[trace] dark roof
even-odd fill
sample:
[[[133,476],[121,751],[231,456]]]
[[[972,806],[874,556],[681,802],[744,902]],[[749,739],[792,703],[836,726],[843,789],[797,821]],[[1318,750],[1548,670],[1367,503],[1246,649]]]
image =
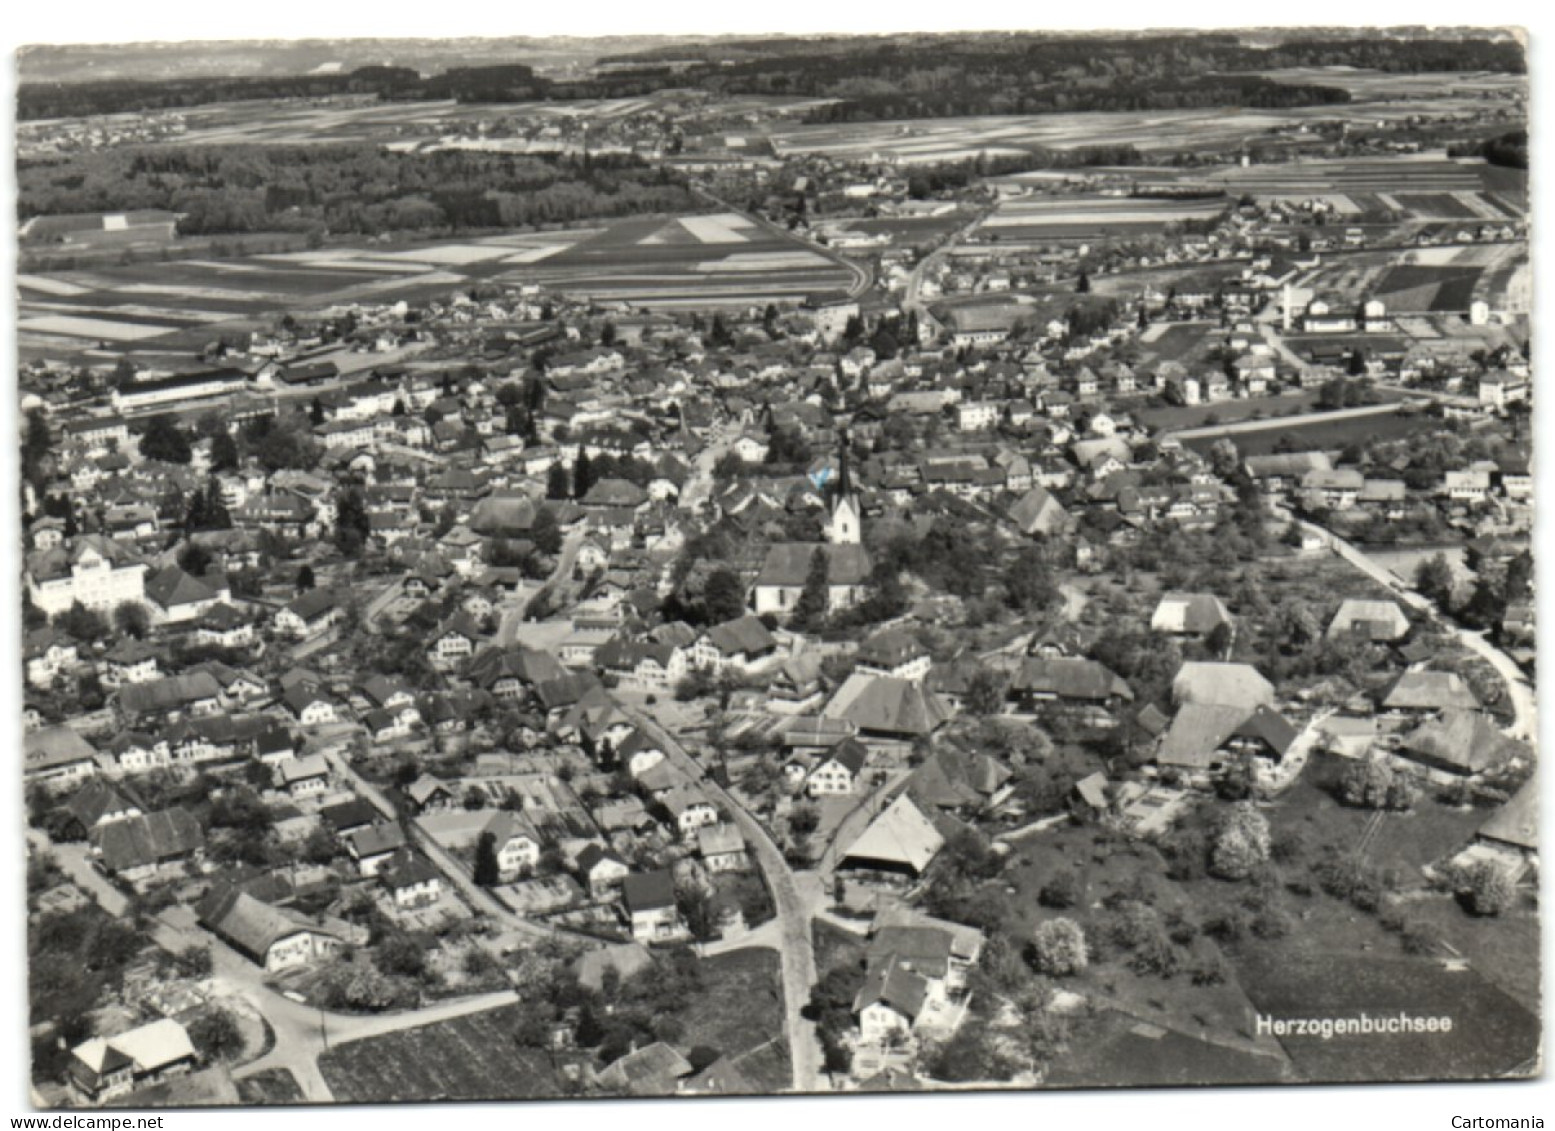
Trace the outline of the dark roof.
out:
[[[675,905],[675,891],[671,871],[664,869],[643,873],[635,873],[623,878],[623,893],[624,901],[629,912],[635,912],[669,907]]]
[[[871,565],[868,553],[862,545],[852,544],[833,545],[826,543],[776,543],[771,546],[756,582],[758,586],[802,587],[808,578],[813,555],[818,551],[825,555],[828,567],[827,576],[828,584],[835,586],[862,584],[869,576]]]
[[[119,872],[183,857],[204,847],[204,834],[195,818],[186,810],[176,807],[104,825],[94,832],[93,837],[104,865],[110,871]]]
[[[1132,700],[1133,694],[1127,683],[1099,662],[1081,658],[1059,657],[1052,658],[1028,657],[1022,663],[1010,685],[1014,691],[1038,694],[1051,694],[1061,699],[1103,701],[1113,697]]]

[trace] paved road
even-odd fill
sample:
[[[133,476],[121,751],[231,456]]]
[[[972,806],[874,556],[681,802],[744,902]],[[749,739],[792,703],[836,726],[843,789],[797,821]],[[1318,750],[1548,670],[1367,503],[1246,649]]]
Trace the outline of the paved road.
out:
[[[558,931],[554,928],[534,922],[515,912],[500,901],[488,890],[476,884],[457,859],[412,821],[408,823],[411,837],[432,862],[477,910],[492,917],[502,924],[538,940],[564,937],[587,946],[592,940]],[[325,756],[339,778],[352,784],[353,789],[389,819],[398,822],[398,812],[385,794],[355,771],[345,759],[331,752]]]
[[[979,209],[974,217],[964,226],[950,234],[914,267],[908,278],[901,305],[904,312],[916,312],[921,330],[927,330],[931,336],[930,341],[947,328],[933,314],[928,304],[921,299],[920,294],[923,281],[930,270],[937,263],[959,242],[969,236],[998,205],[992,204]]]
[[[266,985],[261,968],[194,924],[192,912],[187,908],[174,908],[164,913],[154,929],[154,939],[167,950],[180,951],[194,946],[210,950],[214,976],[238,990],[268,1022],[274,1034],[274,1045],[268,1053],[234,1070],[234,1079],[242,1079],[273,1068],[291,1070],[308,1102],[334,1102],[334,1097],[317,1066],[318,1055],[329,1047],[512,1004],[519,999],[514,991],[503,991],[441,1002],[421,1009],[370,1015],[347,1015],[330,1012],[292,1000]]]
[[[549,587],[554,590],[566,584],[570,579],[575,562],[586,532],[580,527],[565,536],[560,553],[551,573],[545,581],[531,591],[525,593],[522,600],[509,605],[501,617],[496,637],[496,643],[503,648],[511,647],[516,638],[519,627],[523,622],[530,603],[536,595]]]
[[[699,780],[702,789],[730,815],[748,843],[773,895],[777,911],[778,932],[777,945],[782,962],[786,1015],[786,1032],[792,1059],[792,1088],[800,1093],[818,1091],[822,1056],[813,1026],[800,1013],[818,980],[813,951],[811,925],[815,897],[813,891],[807,893],[764,826],[715,781],[704,777],[703,769],[673,736],[644,714],[628,707],[627,711],[637,725],[665,750],[667,757],[694,780]]]
[[[1537,734],[1534,690],[1515,662],[1503,652],[1487,641],[1482,633],[1473,631],[1439,615],[1433,603],[1401,580],[1387,568],[1369,557],[1357,547],[1323,527],[1297,519],[1304,529],[1325,540],[1334,553],[1394,592],[1406,603],[1417,609],[1428,613],[1467,648],[1487,661],[1501,677],[1515,714],[1514,722],[1506,733],[1521,740],[1532,741]],[[1276,512],[1292,518],[1288,511],[1280,509]]]
[[[738,207],[701,186],[694,186],[694,191],[723,210],[743,217],[759,227],[785,240],[798,240],[833,263],[846,269],[853,278],[847,290],[849,297],[856,299],[865,293],[873,283],[873,272],[868,266],[843,256],[829,248],[788,230],[762,216]]]
[[[102,909],[116,918],[124,916],[129,908],[130,900],[91,864],[87,843],[83,842],[71,842],[55,843],[43,830],[29,829],[26,835],[33,852],[51,852],[56,862],[82,891],[94,898]]]

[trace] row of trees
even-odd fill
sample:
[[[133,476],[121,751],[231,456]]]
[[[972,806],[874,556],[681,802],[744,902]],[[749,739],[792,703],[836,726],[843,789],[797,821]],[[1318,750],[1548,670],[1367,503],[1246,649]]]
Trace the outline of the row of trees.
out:
[[[221,146],[122,147],[24,163],[18,166],[18,209],[20,217],[130,209],[157,209],[182,213],[178,229],[185,235],[293,231],[380,234],[384,232],[508,228],[698,208],[698,203],[678,173],[621,155],[586,158],[524,156],[480,151],[394,152],[373,145]]]

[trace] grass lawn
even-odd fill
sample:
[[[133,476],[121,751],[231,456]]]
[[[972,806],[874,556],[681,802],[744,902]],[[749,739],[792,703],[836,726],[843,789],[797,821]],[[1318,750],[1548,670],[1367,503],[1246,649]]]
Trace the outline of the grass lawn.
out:
[[[1211,1043],[1145,1023],[1128,1014],[1109,1010],[1076,1021],[1068,1050],[1055,1061],[1044,1083],[1047,1087],[1062,1088],[1108,1086],[1146,1087],[1167,1086],[1265,1084],[1291,1080],[1290,1066],[1282,1055],[1256,1054]]]
[[[864,938],[819,919],[812,921],[812,940],[817,971],[820,977],[824,977],[829,971],[842,967],[857,968],[863,963],[868,944]]]
[[[1304,1080],[1318,1081],[1469,1079],[1508,1074],[1537,1055],[1540,1032],[1538,1017],[1471,969],[1450,969],[1437,960],[1391,955],[1315,954],[1299,959],[1283,953],[1268,953],[1244,964],[1244,981],[1261,1014],[1280,1019],[1412,1016],[1451,1019],[1450,1031],[1343,1035],[1288,1034],[1280,1039]]]
[[[1428,792],[1422,794],[1409,814],[1387,813],[1367,851],[1367,862],[1380,868],[1396,870],[1405,888],[1424,884],[1419,869],[1461,850],[1490,815],[1490,809],[1460,809],[1439,804]],[[1311,851],[1329,846],[1346,851],[1355,849],[1373,812],[1343,805],[1328,793],[1323,784],[1342,774],[1349,761],[1331,755],[1317,755],[1298,781],[1286,791],[1266,810],[1274,836],[1298,834]]]
[[[1540,927],[1536,910],[1526,904],[1516,912],[1496,917],[1481,918],[1467,914],[1452,897],[1444,895],[1411,901],[1406,911],[1410,919],[1426,925],[1451,947],[1469,959],[1471,966],[1498,988],[1533,1010],[1540,1000]]]
[[[1104,925],[1112,916],[1100,906],[1109,894],[1131,888],[1142,879],[1153,893],[1147,902],[1166,920],[1175,913],[1196,924],[1220,901],[1233,899],[1240,887],[1208,880],[1204,886],[1177,883],[1166,877],[1166,864],[1152,845],[1118,839],[1093,828],[1071,825],[1041,833],[1019,843],[999,882],[1010,887],[1008,932],[1016,939],[1029,939],[1039,922],[1061,916],[1075,920],[1085,931],[1095,955]],[[1057,985],[1152,1023],[1252,1053],[1272,1053],[1272,1041],[1258,1039],[1252,1030],[1250,1006],[1231,969],[1222,985],[1195,986],[1188,973],[1195,965],[1215,960],[1220,948],[1202,935],[1179,947],[1182,970],[1170,978],[1137,974],[1126,966],[1123,957],[1102,955],[1080,976],[1058,980]],[[1059,911],[1040,906],[1039,893],[1049,878],[1057,869],[1070,869],[1079,878],[1082,895],[1075,907]]]
[[[685,1030],[677,1046],[684,1052],[696,1046],[707,1046],[728,1054],[746,1051],[784,1033],[784,1005],[780,958],[774,949],[754,947],[714,955],[702,961],[703,990],[696,998],[686,1002],[680,1015]]]
[[[305,1102],[303,1094],[292,1072],[284,1067],[263,1071],[235,1082],[241,1102],[250,1105],[279,1105]]]
[[[529,1007],[518,1004],[333,1047],[319,1056],[319,1068],[337,1101],[361,1103],[444,1100],[458,1101],[551,1098],[563,1094],[562,1082],[545,1053],[516,1046],[513,1036]]]

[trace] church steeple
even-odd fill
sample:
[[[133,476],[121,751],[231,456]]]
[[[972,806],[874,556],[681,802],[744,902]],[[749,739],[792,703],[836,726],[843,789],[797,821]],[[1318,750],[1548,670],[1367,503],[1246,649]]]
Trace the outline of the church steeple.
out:
[[[847,544],[859,544],[861,540],[861,507],[851,476],[846,433],[839,433],[840,452],[838,473],[829,485],[826,536],[829,542],[836,545]]]

